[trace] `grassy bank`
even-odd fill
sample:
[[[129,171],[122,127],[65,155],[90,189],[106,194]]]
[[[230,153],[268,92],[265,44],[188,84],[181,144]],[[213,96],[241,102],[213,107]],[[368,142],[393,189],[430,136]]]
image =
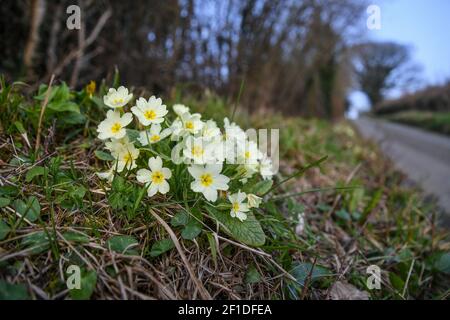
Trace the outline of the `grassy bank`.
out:
[[[334,125],[324,121],[287,118],[271,113],[248,114],[238,109],[235,118],[243,127],[280,128],[280,171],[275,178],[275,185],[289,177],[296,176],[267,194],[263,206],[254,212],[266,237],[264,245],[254,247],[233,238],[221,228],[207,209],[165,197],[150,198],[140,197],[143,188],[123,178],[110,185],[100,180],[95,173],[104,169],[105,163],[95,151],[100,148],[95,128],[106,112],[101,99],[107,88],[101,85],[91,97],[86,90],[71,92],[64,84],[53,85],[51,91],[43,85],[38,93],[24,94],[23,84],[1,84],[0,97],[1,119],[0,154],[0,298],[72,299],[178,299],[318,299],[355,297],[381,299],[448,298],[450,261],[448,237],[435,224],[434,207],[423,203],[418,192],[401,186],[402,177],[375,149],[359,139],[347,122]],[[211,95],[198,99],[174,95],[163,100],[169,106],[181,100],[207,117],[219,119],[232,114],[233,104]],[[66,289],[67,269],[71,265],[82,266],[82,290]],[[382,271],[381,290],[368,290],[366,268],[371,265],[377,265]],[[316,162],[328,155],[325,162]]]
[[[422,129],[439,133],[447,135],[450,135],[450,112],[437,112],[415,111],[405,111],[403,112],[396,113],[384,116],[388,120],[409,125],[418,127]]]

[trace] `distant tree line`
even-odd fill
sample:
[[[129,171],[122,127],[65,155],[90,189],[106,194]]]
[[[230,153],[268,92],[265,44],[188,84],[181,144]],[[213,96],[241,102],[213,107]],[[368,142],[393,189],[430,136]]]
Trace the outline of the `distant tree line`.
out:
[[[162,1],[140,0],[127,1],[81,0],[77,2],[81,9],[81,30],[70,30],[66,27],[67,9],[74,1],[25,0],[7,1],[0,5],[0,72],[10,79],[21,79],[31,83],[47,82],[52,74],[75,87],[81,87],[91,80],[98,80],[108,76],[117,67],[125,84],[145,88],[157,94],[168,94],[178,85],[193,93],[209,88],[223,96],[236,97],[243,82],[243,92],[240,102],[251,111],[262,108],[270,108],[294,114],[335,119],[342,117],[348,106],[346,98],[349,90],[355,86],[355,81],[362,84],[372,81],[374,74],[365,79],[360,64],[354,64],[355,44],[365,30],[363,20],[367,3],[359,0],[208,0],[168,0]],[[373,101],[377,100],[380,93],[375,91]],[[358,72],[354,78],[355,65]],[[365,52],[360,48],[357,52]]]

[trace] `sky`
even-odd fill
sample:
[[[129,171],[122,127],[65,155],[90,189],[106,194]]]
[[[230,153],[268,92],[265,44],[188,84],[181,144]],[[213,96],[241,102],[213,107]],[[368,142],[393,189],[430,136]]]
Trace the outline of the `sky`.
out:
[[[441,84],[446,80],[450,80],[450,0],[371,0],[370,3],[380,6],[381,12],[381,30],[367,30],[368,39],[380,41],[395,41],[409,45],[413,48],[413,57],[415,61],[422,65],[425,84]],[[349,116],[354,118],[359,110],[364,110],[368,108],[368,102],[364,94],[357,92],[353,92],[350,98],[353,106]]]

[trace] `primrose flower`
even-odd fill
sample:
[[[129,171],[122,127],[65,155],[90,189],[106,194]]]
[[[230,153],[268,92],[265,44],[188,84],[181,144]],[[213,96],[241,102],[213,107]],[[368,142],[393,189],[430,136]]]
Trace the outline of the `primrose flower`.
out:
[[[237,218],[241,221],[247,220],[247,216],[246,212],[250,211],[248,204],[243,202],[247,197],[246,193],[242,192],[238,191],[240,192],[227,196],[232,205],[230,213],[231,217],[236,218]]]
[[[262,154],[258,148],[257,144],[253,141],[246,141],[244,145],[244,148],[241,148],[239,154],[239,163],[249,165],[256,165],[258,164],[258,160],[262,158]]]
[[[143,146],[156,143],[167,137],[171,134],[171,129],[167,128],[161,131],[161,125],[159,124],[153,124],[150,129],[150,130],[145,131],[141,131],[138,140],[141,144]]]
[[[190,134],[194,134],[199,133],[202,129],[204,124],[201,120],[201,115],[197,113],[193,114],[185,113],[181,115],[181,120],[183,125],[182,130]]]
[[[183,155],[185,158],[193,160],[194,164],[205,164],[210,163],[208,164],[214,163],[216,159],[214,151],[214,144],[209,142],[202,138],[196,138],[189,136],[185,142],[185,147],[183,150]]]
[[[273,171],[273,164],[271,158],[270,158],[266,155],[264,155],[260,162],[259,169],[259,171],[261,175],[264,180],[268,180],[272,178],[272,177],[275,173]]]
[[[262,198],[253,194],[247,194],[247,200],[249,209],[250,208],[258,208],[262,201]]]
[[[133,144],[130,144],[126,146],[121,150],[120,150],[117,156],[117,172],[121,172],[126,168],[127,170],[131,170],[137,167],[135,159],[136,160],[138,157],[140,152],[139,151]]]
[[[151,96],[148,101],[143,98],[139,98],[136,102],[136,106],[132,107],[131,110],[138,118],[141,124],[145,126],[152,124],[158,124],[164,122],[164,117],[168,112],[165,105],[162,104],[162,100],[159,98],[154,97],[156,96]]]
[[[103,98],[104,104],[113,109],[122,107],[126,105],[132,98],[133,94],[129,93],[128,89],[123,86],[120,86],[117,90],[113,88],[110,88],[107,94]]]
[[[114,176],[114,172],[113,168],[111,168],[107,171],[103,172],[97,172],[96,174],[100,179],[107,180],[107,182],[111,183],[113,180]]]
[[[211,140],[221,135],[221,132],[219,127],[218,129],[217,123],[213,120],[209,120],[205,122],[201,133],[203,138],[209,140]]]
[[[228,190],[228,183],[231,179],[226,176],[221,174],[222,168],[222,164],[213,164],[204,166],[198,165],[194,165],[188,168],[189,173],[193,176],[195,180],[191,184],[191,188],[194,192],[198,192],[202,193],[207,200],[213,202],[217,201],[218,194],[218,190]]]
[[[176,114],[180,117],[185,113],[189,113],[190,111],[189,107],[186,106],[182,104],[175,104],[174,106],[173,104],[173,109]]]
[[[245,140],[246,138],[246,134],[244,130],[240,128],[240,126],[233,122],[231,123],[230,121],[227,117],[223,119],[224,124],[224,128],[225,132],[223,136],[224,140],[236,140],[237,142],[241,142]]]
[[[146,169],[141,169],[137,171],[137,175],[136,177],[139,182],[146,184],[148,187],[148,196],[151,197],[157,193],[166,194],[170,189],[169,183],[166,180],[170,179],[172,175],[171,170],[167,168],[163,167],[163,163],[161,157],[153,157],[149,159],[148,164],[150,170]]]
[[[132,120],[132,113],[126,113],[121,116],[120,113],[112,110],[107,111],[107,118],[100,123],[96,131],[99,132],[99,139],[103,140],[111,138],[116,139],[120,139],[126,136],[126,132],[125,128]]]
[[[124,136],[123,138],[119,139],[112,139],[112,140],[105,143],[105,148],[110,151],[112,156],[117,159],[119,156],[119,154],[128,149],[134,147],[134,144],[129,140],[128,136]]]

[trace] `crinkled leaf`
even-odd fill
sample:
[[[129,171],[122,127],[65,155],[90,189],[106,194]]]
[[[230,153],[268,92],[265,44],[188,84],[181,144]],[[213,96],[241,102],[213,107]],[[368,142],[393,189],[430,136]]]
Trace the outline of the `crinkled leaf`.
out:
[[[170,250],[174,247],[174,244],[172,240],[170,239],[163,239],[159,241],[158,241],[153,244],[150,252],[150,256],[155,257],[160,255]]]
[[[114,236],[107,240],[107,247],[114,251],[118,252],[118,253],[130,255],[137,255],[139,254],[136,248],[138,244],[138,242],[134,237],[126,235],[121,235],[123,236]]]
[[[212,207],[208,206],[206,208],[212,217],[216,219],[224,230],[224,231],[235,239],[245,244],[252,246],[260,246],[264,245],[265,241],[265,235],[263,231],[259,222],[251,212],[248,212],[246,220],[242,221],[236,218],[231,217],[230,213],[227,211],[219,211]]]

